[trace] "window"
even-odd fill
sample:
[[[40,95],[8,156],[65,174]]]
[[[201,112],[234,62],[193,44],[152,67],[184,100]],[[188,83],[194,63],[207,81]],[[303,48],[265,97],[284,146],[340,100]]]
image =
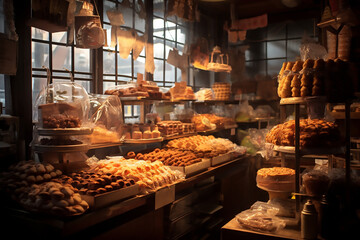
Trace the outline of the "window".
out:
[[[124,24],[120,27],[125,30],[134,29],[138,35],[142,36],[145,32],[145,20],[140,18],[137,12],[141,9],[137,1],[130,0],[130,8],[126,8],[120,3],[123,1],[115,0],[104,0],[103,17],[103,26],[107,33],[107,41],[109,46],[103,48],[103,87],[104,91],[121,83],[132,81],[137,79],[137,73],[141,73],[144,74],[145,66],[145,47],[138,58],[134,61],[132,50],[126,59],[121,58],[119,54],[119,49],[117,45],[113,48],[110,47],[111,37],[111,28],[110,21],[106,13],[108,10],[118,8],[121,12],[124,19]],[[132,118],[138,118],[140,115],[140,106],[124,105],[124,115],[125,119]]]
[[[154,60],[155,64],[154,81],[158,83],[159,86],[168,87],[174,86],[174,82],[181,81],[181,70],[167,63],[166,60],[168,56],[169,50],[175,48],[179,50],[179,54],[183,54],[187,33],[189,27],[187,23],[178,18],[174,16],[169,17],[165,19],[165,1],[161,0],[154,1],[153,31],[154,53]]]
[[[145,65],[145,47],[139,57],[133,61],[132,50],[126,59],[120,58],[118,46],[112,48],[109,46],[103,48],[103,89],[105,90],[120,83],[128,82],[137,78],[137,73],[144,73]],[[111,39],[111,26],[106,11],[117,8],[121,11],[125,23],[121,27],[126,30],[134,28],[138,35],[142,36],[145,32],[145,20],[140,18],[136,12],[141,8],[136,1],[130,1],[130,8],[124,8],[119,0],[104,0],[103,17],[103,26],[107,33],[107,41],[110,46]]]
[[[2,104],[3,108],[5,108],[5,75],[1,74],[0,75],[0,101]],[[3,7],[3,0],[0,0],[0,33],[5,33],[5,23]],[[0,109],[0,114],[2,113],[3,109]]]
[[[307,19],[305,20],[287,23],[281,23],[269,24],[267,28],[263,28],[254,30],[247,31],[246,40],[239,45],[248,45],[248,49],[245,53],[245,61],[247,76],[252,79],[257,75],[261,75],[273,77],[277,75],[284,61],[296,61],[300,56],[299,50],[302,38],[305,34],[308,36],[317,40],[317,33],[314,28],[315,24],[315,19]]]
[[[86,49],[76,48],[75,44],[67,46],[67,32],[60,32],[52,33],[32,27],[31,31],[32,41],[32,100],[34,104],[39,92],[47,85],[47,73],[43,66],[49,68],[51,72],[51,78],[52,82],[61,81],[70,81],[70,75],[68,69],[74,77],[75,82],[81,85],[89,92],[91,92],[91,82],[93,78],[91,66],[91,53],[90,49]]]

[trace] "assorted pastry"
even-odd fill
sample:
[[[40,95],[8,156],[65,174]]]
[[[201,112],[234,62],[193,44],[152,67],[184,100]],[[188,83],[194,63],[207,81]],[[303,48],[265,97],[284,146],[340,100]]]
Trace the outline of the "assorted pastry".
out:
[[[212,85],[212,89],[214,93],[214,96],[215,100],[229,100],[231,95],[231,86],[229,83],[221,82],[216,82]]]
[[[12,194],[17,189],[23,187],[31,186],[33,184],[39,184],[48,181],[50,181],[59,176],[62,175],[62,171],[54,168],[54,166],[48,163],[35,163],[35,161],[21,161],[16,164],[10,166],[7,171],[1,172],[0,179],[0,186]]]
[[[243,151],[243,149],[238,149],[238,146],[227,139],[220,138],[216,138],[212,135],[206,136],[197,135],[188,137],[176,139],[169,141],[167,145],[168,148],[172,148],[184,150],[188,150],[192,151],[196,153],[203,153],[197,156],[205,158],[210,158],[214,157],[230,152],[240,150],[238,151]]]
[[[103,160],[99,160],[92,164],[92,171],[99,173],[109,173],[115,176],[120,176],[125,179],[131,179],[135,181],[140,186],[141,192],[146,193],[149,191],[153,191],[159,188],[172,184],[185,178],[184,174],[179,171],[172,171],[169,167],[164,165],[161,161],[153,161],[155,162],[139,160],[131,159],[125,159],[121,157],[117,159]]]
[[[201,89],[195,93],[196,99],[199,101],[204,101],[213,100],[214,98],[214,93],[212,89],[210,88],[203,88],[205,89]]]
[[[352,89],[348,74],[349,64],[339,59],[334,60],[330,59],[326,61],[322,59],[312,60],[314,59],[307,59],[306,61],[284,62],[278,76],[278,96],[282,98],[295,97],[320,96],[328,96],[329,99],[336,99],[340,100],[352,96]],[[345,79],[344,81],[340,81],[340,79]]]
[[[225,117],[221,117],[214,114],[197,114],[192,117],[192,121],[195,125],[195,129],[198,131],[203,131],[223,128],[226,126],[237,124],[233,118]]]
[[[193,133],[195,132],[195,128],[193,123],[184,123],[180,121],[162,121],[157,123],[158,130],[159,130],[162,136],[180,135],[182,134]]]
[[[195,95],[191,86],[187,86],[187,83],[184,81],[180,81],[182,82],[175,82],[175,86],[171,87],[169,91],[171,98],[172,101],[183,100],[196,100]]]
[[[107,89],[104,94],[111,95],[116,95],[120,97],[138,97],[142,98],[159,99],[169,99],[169,94],[166,94],[159,91],[159,88],[155,82],[149,81],[140,80],[136,82],[138,83],[134,83],[119,85],[112,89]]]
[[[340,132],[336,124],[322,119],[300,119],[300,147],[305,148],[338,147],[341,143],[341,139]],[[295,146],[295,120],[290,120],[290,121],[277,125],[270,130],[266,136],[266,142],[271,143],[275,145],[286,146]]]
[[[55,181],[64,184],[69,184],[73,187],[79,190],[80,194],[93,196],[107,192],[124,188],[131,186],[135,184],[134,180],[127,180],[120,176],[116,176],[109,173],[96,173],[88,171],[79,171],[81,172],[69,174],[69,176],[63,175]]]
[[[81,197],[77,190],[68,184],[62,184],[55,182],[50,181],[39,184],[34,184],[29,187],[23,188],[20,193],[18,201],[24,208],[30,210],[28,211],[41,212],[58,216],[70,216],[83,214],[89,207],[89,206]]]
[[[81,123],[81,120],[77,117],[69,115],[61,114],[54,114],[54,115],[43,117],[43,128],[76,128],[80,127]]]
[[[122,135],[123,136],[125,140],[132,139],[139,139],[137,140],[144,139],[152,139],[161,137],[161,134],[158,129],[158,126],[153,124],[125,124],[127,125],[122,125],[120,129],[120,135]]]
[[[157,148],[151,152],[142,154],[142,153],[135,154],[134,152],[128,152],[127,157],[130,158],[134,158],[137,160],[148,160],[152,162],[156,161],[160,161],[164,164],[170,166],[188,166],[195,163],[200,162],[202,161],[203,155],[202,153],[196,153],[189,151],[177,149],[159,149]]]

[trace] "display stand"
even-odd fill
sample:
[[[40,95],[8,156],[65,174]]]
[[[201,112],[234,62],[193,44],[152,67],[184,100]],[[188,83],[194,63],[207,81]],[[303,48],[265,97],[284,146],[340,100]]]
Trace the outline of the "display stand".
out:
[[[285,147],[281,148],[274,148],[275,151],[279,151],[282,157],[282,166],[286,165],[285,164],[285,157],[284,153],[293,153],[295,156],[295,193],[294,193],[296,200],[296,212],[300,214],[300,202],[302,194],[300,192],[300,163],[301,157],[307,154],[329,155],[342,152],[342,149],[328,149],[328,151],[325,149],[300,149],[300,104],[306,104],[306,98],[291,98],[287,99],[281,99],[280,104],[280,112],[285,110],[285,105],[294,105],[295,121],[295,146],[290,149]],[[350,115],[350,101],[345,101],[345,129],[346,127],[345,139],[346,143],[345,148],[345,164],[346,180],[347,186],[349,186],[350,180]],[[333,158],[329,157],[329,171],[333,166],[332,159]],[[284,112],[279,114],[282,116],[282,122],[284,122],[285,114]]]

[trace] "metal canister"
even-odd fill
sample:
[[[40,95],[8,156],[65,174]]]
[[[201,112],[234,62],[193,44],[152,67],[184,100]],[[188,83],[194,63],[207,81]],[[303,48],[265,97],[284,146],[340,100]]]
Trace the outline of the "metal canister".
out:
[[[317,217],[317,213],[314,205],[311,200],[308,200],[304,206],[304,207],[301,213],[301,238],[304,239],[317,239],[317,224],[318,226]]]

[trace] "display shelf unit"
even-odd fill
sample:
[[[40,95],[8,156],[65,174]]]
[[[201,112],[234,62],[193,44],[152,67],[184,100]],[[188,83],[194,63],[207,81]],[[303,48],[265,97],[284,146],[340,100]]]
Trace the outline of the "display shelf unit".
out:
[[[290,153],[295,155],[295,188],[296,206],[296,210],[299,214],[300,208],[300,161],[302,156],[311,154],[316,155],[329,155],[337,153],[343,153],[344,150],[338,149],[328,149],[328,151],[325,149],[321,149],[321,151],[318,149],[300,149],[300,105],[307,104],[306,97],[303,102],[298,98],[289,98],[280,102],[280,111],[284,111],[285,105],[290,105],[294,106],[295,120],[295,146],[290,149],[282,148],[278,149],[279,152],[283,152]],[[346,180],[347,186],[349,186],[350,180],[350,109],[351,101],[345,101],[345,169]],[[282,155],[282,166],[284,166],[285,160],[285,155]],[[332,162],[330,157],[329,168],[332,168]],[[279,115],[284,116],[284,113]]]

